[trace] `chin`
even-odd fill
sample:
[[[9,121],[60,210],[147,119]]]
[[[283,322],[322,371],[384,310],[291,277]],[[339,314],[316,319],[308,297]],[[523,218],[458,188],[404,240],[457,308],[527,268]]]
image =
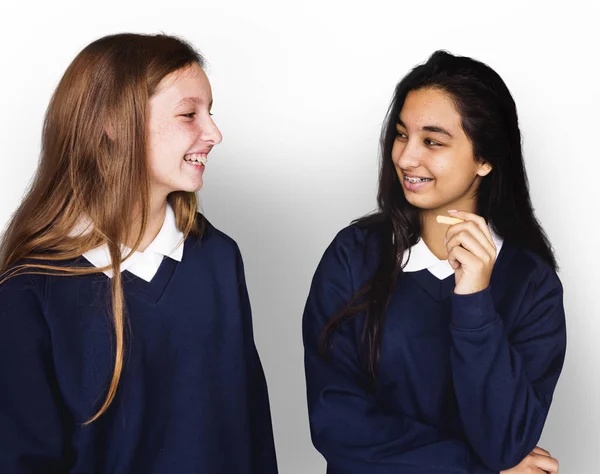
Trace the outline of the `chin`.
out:
[[[196,192],[200,190],[203,186],[203,181],[202,177],[200,177],[189,181],[184,185],[186,186],[182,186],[182,190],[184,190],[188,192]]]
[[[170,192],[182,192],[193,193],[197,192],[203,187],[203,183],[201,182],[199,183],[187,183],[174,186],[171,187],[172,191]]]
[[[203,186],[200,184],[199,186],[189,187],[180,190],[184,192],[195,193],[201,190]]]
[[[438,192],[435,189],[425,193],[416,193],[407,190],[403,187],[403,192],[406,200],[415,207],[421,210],[427,211],[439,209],[452,209],[457,207],[452,207],[459,200],[460,196],[456,196],[452,195],[448,196]]]
[[[416,196],[411,193],[405,193],[405,198],[411,205],[420,210],[431,210],[439,208],[443,206],[443,203],[438,202],[426,196]]]

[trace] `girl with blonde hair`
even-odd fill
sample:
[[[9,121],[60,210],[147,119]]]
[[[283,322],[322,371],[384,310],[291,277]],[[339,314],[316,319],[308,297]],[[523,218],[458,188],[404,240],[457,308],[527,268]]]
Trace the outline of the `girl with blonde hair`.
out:
[[[8,224],[0,248],[0,473],[277,473],[266,381],[253,339],[251,314],[240,251],[233,240],[213,227],[197,209],[197,196],[211,149],[221,141],[221,134],[211,117],[212,91],[204,70],[204,59],[185,41],[166,35],[119,34],[102,38],[88,45],[71,63],[52,97],[45,119],[39,168],[26,196]]]

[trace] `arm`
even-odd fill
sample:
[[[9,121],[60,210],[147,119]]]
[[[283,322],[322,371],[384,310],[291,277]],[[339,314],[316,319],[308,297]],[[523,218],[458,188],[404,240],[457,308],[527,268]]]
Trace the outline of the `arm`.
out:
[[[43,318],[41,298],[32,289],[31,276],[20,276],[0,285],[0,472],[14,474],[58,473],[67,471],[66,430],[68,414],[62,403],[54,373],[49,331]]]
[[[350,268],[348,264],[349,251],[334,242],[325,253],[314,277],[304,313],[303,329],[309,417],[313,443],[325,458],[331,469],[337,468],[346,473],[372,474],[376,473],[397,474],[488,473],[492,472],[481,465],[468,447],[458,440],[441,438],[436,428],[400,414],[386,412],[378,404],[371,390],[359,358],[359,348],[349,323],[338,329],[332,340],[332,347],[326,360],[317,354],[318,339],[325,323],[350,300],[354,293]]]
[[[267,384],[260,359],[254,343],[250,302],[246,285],[242,258],[238,248],[237,253],[238,259],[237,266],[239,290],[245,318],[245,340],[249,382],[248,391],[251,429],[252,455],[252,472],[258,474],[277,474],[278,470],[273,435]]]
[[[454,211],[453,215],[465,220],[448,228],[447,241],[449,261],[455,271],[456,285],[452,301],[451,328],[452,345],[451,360],[456,397],[466,436],[470,444],[486,465],[495,470],[506,469],[516,465],[533,450],[541,434],[550,405],[553,392],[562,368],[566,345],[566,335],[561,283],[552,268],[535,262],[526,288],[513,286],[513,298],[519,298],[518,309],[513,329],[508,333],[494,305],[490,284],[492,271],[495,264],[496,248],[485,219],[471,213]]]
[[[549,410],[553,392],[562,368],[566,344],[566,335],[561,286],[556,276],[548,273],[535,292],[532,304],[518,326],[511,334],[507,334],[502,320],[495,309],[490,289],[470,295],[453,295],[453,307],[451,323],[452,346],[451,359],[456,396],[466,435],[474,449],[488,466],[498,470],[507,469],[518,464],[529,453],[533,450],[540,437]]]

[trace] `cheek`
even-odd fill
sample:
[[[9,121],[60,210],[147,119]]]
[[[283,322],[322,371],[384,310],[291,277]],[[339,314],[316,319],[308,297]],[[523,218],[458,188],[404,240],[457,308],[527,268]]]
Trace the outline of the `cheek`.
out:
[[[446,196],[452,196],[458,193],[463,193],[473,185],[473,181],[476,177],[476,167],[470,157],[460,156],[456,156],[455,154],[442,157],[438,160],[432,160],[430,170],[436,178],[436,189],[442,194]]]
[[[475,167],[472,159],[469,158],[456,153],[448,152],[450,153],[438,153],[433,159],[429,161],[429,168],[431,172],[435,174],[438,179],[452,180],[456,182],[461,181],[467,181],[472,179],[475,173]]]
[[[149,156],[154,156],[160,154],[161,150],[164,146],[164,143],[169,135],[168,130],[167,131],[163,125],[158,125],[149,129],[147,137],[148,149]]]
[[[184,124],[161,124],[150,130],[148,138],[148,154],[151,161],[161,161],[171,156],[175,155],[182,156],[193,141],[193,133],[190,125]]]
[[[451,154],[443,153],[438,153],[430,157],[432,158],[427,161],[427,168],[434,176],[438,180],[446,180],[451,178],[456,175],[456,164],[452,158]]]

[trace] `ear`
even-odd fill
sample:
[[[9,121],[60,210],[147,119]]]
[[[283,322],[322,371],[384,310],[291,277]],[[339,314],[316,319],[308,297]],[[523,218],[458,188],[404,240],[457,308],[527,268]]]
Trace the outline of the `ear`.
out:
[[[110,123],[106,123],[104,127],[104,130],[106,134],[111,141],[114,141],[115,136],[114,134],[114,130],[111,124]]]
[[[492,170],[492,165],[488,162],[482,162],[478,167],[477,174],[478,176],[483,177],[487,176]]]

